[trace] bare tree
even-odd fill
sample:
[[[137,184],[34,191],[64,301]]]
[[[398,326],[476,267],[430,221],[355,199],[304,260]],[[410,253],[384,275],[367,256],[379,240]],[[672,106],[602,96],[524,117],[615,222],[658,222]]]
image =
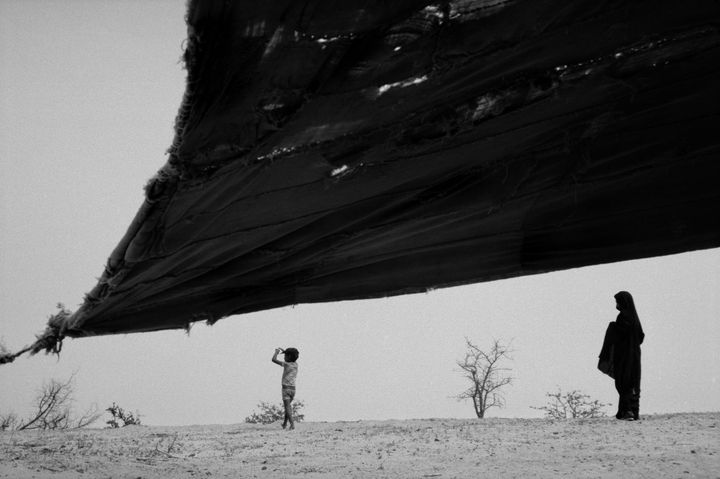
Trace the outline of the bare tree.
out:
[[[507,375],[509,368],[501,366],[505,359],[511,360],[509,346],[503,344],[498,340],[494,340],[490,352],[484,352],[467,338],[465,338],[467,348],[464,359],[456,362],[461,369],[464,376],[471,384],[469,388],[456,397],[460,400],[472,399],[475,412],[478,418],[483,418],[487,410],[492,407],[503,407],[505,401],[501,389],[512,383],[512,377]]]
[[[578,418],[588,418],[603,417],[607,414],[601,409],[610,404],[601,403],[597,400],[591,400],[590,396],[577,390],[564,393],[559,389],[556,393],[547,393],[546,396],[551,399],[546,405],[539,407],[530,406],[531,408],[545,411],[546,417],[555,419]]]
[[[6,427],[18,430],[43,429],[61,429],[80,428],[88,426],[100,417],[95,408],[90,408],[79,417],[75,417],[72,410],[74,386],[74,375],[64,382],[53,379],[43,385],[34,400],[34,412],[25,420],[18,420],[13,413],[2,418],[8,418]]]

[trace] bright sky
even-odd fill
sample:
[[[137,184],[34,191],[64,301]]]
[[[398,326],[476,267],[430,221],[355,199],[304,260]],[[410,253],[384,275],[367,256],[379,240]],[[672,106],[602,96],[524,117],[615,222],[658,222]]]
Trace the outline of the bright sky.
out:
[[[296,346],[300,351],[297,399],[304,401],[307,421],[473,416],[472,405],[454,399],[466,386],[455,362],[463,357],[465,336],[487,348],[494,338],[512,342],[514,385],[506,389],[507,407],[490,411],[489,416],[530,417],[542,415],[529,407],[544,405],[547,391],[579,389],[615,407],[617,399],[611,380],[595,369],[606,325],[615,318],[613,294],[624,288],[633,294],[645,332],[641,413],[720,410],[720,248],[665,257],[598,266],[385,299],[290,307],[223,319],[212,327],[198,323],[190,332],[176,331],[66,340],[60,359],[50,356],[22,357],[0,368],[0,413],[27,414],[36,390],[49,378],[66,379],[75,372],[77,410],[95,404],[102,410],[114,403],[140,414],[145,424],[176,425],[242,422],[260,401],[280,402],[281,368],[269,362],[275,347]],[[0,328],[0,342],[13,352],[32,342],[59,301],[75,310],[101,273],[106,260],[142,203],[144,183],[164,164],[173,136],[172,125],[184,91],[185,72],[180,61],[185,34],[185,1],[5,0],[0,1]]]

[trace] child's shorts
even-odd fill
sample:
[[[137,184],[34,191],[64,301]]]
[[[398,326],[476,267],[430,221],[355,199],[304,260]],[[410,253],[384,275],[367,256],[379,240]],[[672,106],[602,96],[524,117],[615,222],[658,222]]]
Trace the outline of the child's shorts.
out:
[[[294,399],[296,390],[295,387],[289,386],[284,386],[283,384],[282,389],[282,397],[283,401],[288,400],[288,401],[292,401]]]

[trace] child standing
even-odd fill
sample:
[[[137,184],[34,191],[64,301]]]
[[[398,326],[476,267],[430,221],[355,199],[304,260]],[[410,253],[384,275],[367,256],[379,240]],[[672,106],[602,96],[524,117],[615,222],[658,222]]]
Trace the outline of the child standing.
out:
[[[281,348],[276,348],[271,361],[283,367],[282,386],[282,398],[285,412],[284,419],[282,426],[284,430],[290,423],[290,430],[294,430],[294,420],[292,416],[292,409],[291,404],[295,396],[296,388],[295,386],[298,368],[297,360],[299,356],[299,351],[295,348],[290,347],[284,350]],[[278,360],[277,355],[283,353],[285,357],[285,361]]]

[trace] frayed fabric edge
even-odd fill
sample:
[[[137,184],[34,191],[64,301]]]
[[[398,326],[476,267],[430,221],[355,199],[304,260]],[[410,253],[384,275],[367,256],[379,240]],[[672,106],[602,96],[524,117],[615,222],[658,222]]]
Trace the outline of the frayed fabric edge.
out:
[[[123,267],[128,250],[131,250],[132,242],[150,212],[159,200],[168,196],[167,184],[175,182],[181,173],[178,169],[179,161],[178,152],[182,143],[182,135],[185,129],[194,94],[192,73],[199,41],[188,20],[189,13],[185,15],[188,28],[187,46],[184,58],[188,75],[186,82],[186,91],[175,121],[175,137],[168,151],[170,158],[160,171],[146,185],[144,202],[124,236],[111,254],[104,272],[98,283],[88,295],[79,310],[73,313],[60,306],[60,311],[49,318],[45,331],[37,336],[35,342],[15,353],[5,353],[0,348],[0,365],[11,363],[18,357],[26,353],[34,355],[44,350],[46,354],[52,353],[59,356],[67,330],[77,331],[86,310],[102,300],[109,293],[108,283]],[[187,0],[187,11],[191,12],[194,4],[194,0]]]
[[[67,310],[61,307],[61,310],[56,314],[51,316],[44,332],[36,336],[36,342],[15,353],[0,354],[0,365],[11,363],[18,357],[29,352],[31,356],[36,354],[44,350],[46,354],[54,353],[59,357],[62,347],[62,342],[65,337],[64,331],[67,327],[71,319],[74,315]]]

